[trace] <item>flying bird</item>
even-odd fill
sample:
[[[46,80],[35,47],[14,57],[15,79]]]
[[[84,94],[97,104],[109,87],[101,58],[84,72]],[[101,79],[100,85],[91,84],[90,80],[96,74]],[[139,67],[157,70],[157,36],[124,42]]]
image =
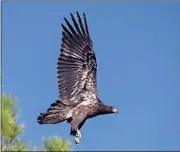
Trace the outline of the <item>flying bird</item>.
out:
[[[90,35],[89,31],[86,16],[83,12],[83,21],[77,11],[77,15],[78,23],[75,19],[71,12],[70,14],[73,25],[65,18],[64,19],[67,25],[66,27],[62,24],[62,35],[61,52],[58,58],[57,67],[57,74],[58,84],[59,98],[56,102],[52,103],[49,109],[45,112],[40,114],[37,118],[37,122],[40,124],[56,124],[61,122],[66,121],[71,125],[70,135],[75,136],[75,143],[78,144],[80,143],[81,134],[80,130],[86,121],[91,118],[101,115],[116,113],[119,111],[113,106],[106,105],[102,102],[98,96],[97,87],[97,82],[96,78],[97,74],[97,63],[92,41]]]

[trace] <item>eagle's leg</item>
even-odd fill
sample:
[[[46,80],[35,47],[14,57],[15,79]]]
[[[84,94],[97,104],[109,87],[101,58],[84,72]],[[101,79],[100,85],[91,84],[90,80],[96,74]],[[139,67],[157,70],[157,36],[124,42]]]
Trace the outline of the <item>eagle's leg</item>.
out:
[[[80,130],[77,130],[76,133],[76,135],[74,135],[78,138],[81,138],[81,134]]]
[[[71,130],[70,135],[73,135],[75,137],[75,141],[76,145],[80,144],[80,140],[81,136],[80,130],[78,130],[78,127],[76,123],[71,122]]]
[[[82,112],[83,113],[79,112],[77,116],[73,118],[71,122],[70,121],[71,127],[71,133],[74,137],[75,135],[75,143],[78,144],[80,143],[81,134],[80,129],[84,123],[86,119],[87,115],[86,114]]]
[[[71,130],[70,135],[73,135],[75,138],[75,143],[78,145],[80,142],[81,135],[80,130],[76,129],[78,130],[72,130],[72,127]]]
[[[81,138],[81,134],[80,130],[81,128],[84,124],[86,120],[85,118],[80,124],[79,124],[77,132],[76,130],[76,135],[74,136]]]

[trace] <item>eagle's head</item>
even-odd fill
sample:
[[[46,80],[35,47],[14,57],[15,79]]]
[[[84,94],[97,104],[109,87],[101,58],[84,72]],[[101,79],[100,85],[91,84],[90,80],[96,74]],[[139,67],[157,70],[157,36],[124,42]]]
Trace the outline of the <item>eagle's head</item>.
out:
[[[114,106],[110,106],[102,104],[100,110],[101,113],[105,114],[109,114],[114,113],[118,114],[119,112]]]

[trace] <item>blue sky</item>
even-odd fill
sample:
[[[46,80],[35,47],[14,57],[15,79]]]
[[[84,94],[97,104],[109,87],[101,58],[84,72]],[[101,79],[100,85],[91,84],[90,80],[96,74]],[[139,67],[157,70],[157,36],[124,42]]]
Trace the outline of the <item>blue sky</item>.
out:
[[[24,138],[33,144],[31,145],[42,146],[42,137],[47,137],[55,135],[69,139],[72,142],[74,150],[180,150],[180,120],[177,115],[180,115],[180,6],[179,2],[118,2],[18,2],[3,2],[2,19],[2,50],[3,92],[10,93],[18,98],[18,104],[20,108],[20,120],[25,123],[25,131]],[[81,15],[84,11],[87,17],[92,41],[93,39],[98,65],[98,75],[97,79],[98,83],[99,96],[104,103],[116,106],[120,111],[120,115],[109,115],[97,117],[86,122],[82,129],[82,140],[79,146],[74,145],[73,137],[69,135],[70,126],[66,123],[55,125],[47,125],[41,126],[36,123],[36,118],[40,112],[44,112],[54,100],[58,97],[56,73],[56,64],[58,56],[60,52],[61,34],[62,30],[61,26],[64,17],[70,18],[70,11],[74,14],[78,10]]]

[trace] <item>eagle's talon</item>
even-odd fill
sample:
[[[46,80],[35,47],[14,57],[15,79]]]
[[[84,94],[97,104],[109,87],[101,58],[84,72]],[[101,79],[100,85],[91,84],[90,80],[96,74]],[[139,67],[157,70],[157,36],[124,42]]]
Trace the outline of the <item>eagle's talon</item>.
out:
[[[79,145],[80,141],[81,140],[77,137],[75,137],[75,141],[76,145]]]
[[[80,130],[77,130],[76,133],[76,135],[74,135],[78,138],[81,138],[81,134]]]

